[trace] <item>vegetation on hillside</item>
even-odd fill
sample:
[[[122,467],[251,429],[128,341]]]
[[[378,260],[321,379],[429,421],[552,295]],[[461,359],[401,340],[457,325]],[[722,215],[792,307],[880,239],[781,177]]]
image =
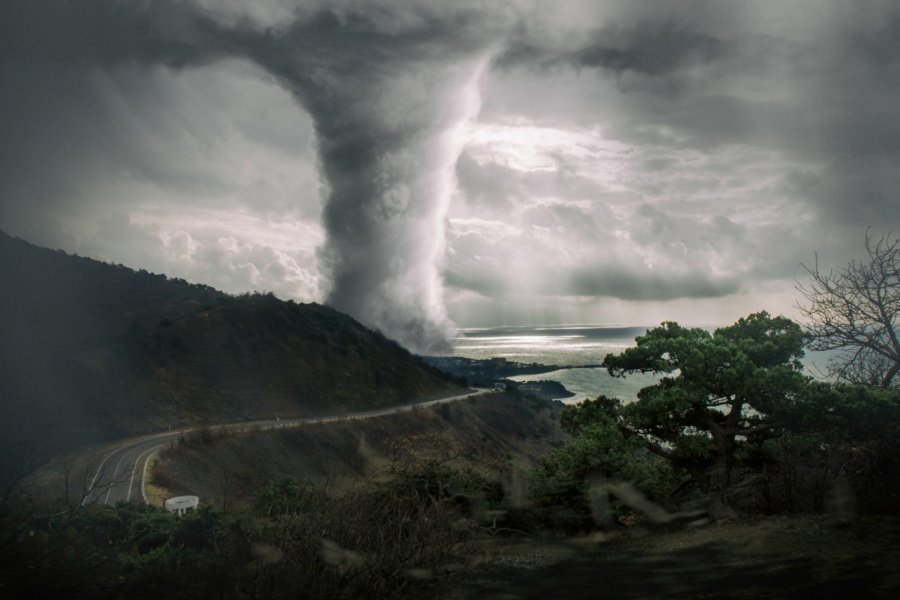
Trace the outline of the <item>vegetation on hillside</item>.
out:
[[[148,505],[122,504],[114,508],[94,506],[81,508],[54,522],[52,529],[30,520],[17,522],[21,515],[4,514],[2,526],[8,532],[0,544],[0,579],[4,595],[79,598],[185,598],[208,597],[235,598],[281,598],[396,597],[413,585],[434,575],[456,544],[472,539],[459,523],[464,516],[451,506],[411,492],[402,481],[392,485],[369,486],[335,497],[320,485],[287,477],[274,482],[257,499],[256,508],[236,516],[206,507],[179,517]]]
[[[545,458],[536,472],[536,490],[545,505],[558,507],[557,518],[572,527],[588,527],[607,520],[629,502],[608,503],[609,479],[626,481],[672,512],[697,501],[715,518],[754,511],[791,513],[832,509],[847,515],[895,512],[900,501],[900,394],[896,383],[900,365],[897,325],[900,291],[900,244],[889,236],[878,239],[866,235],[867,260],[825,273],[817,266],[808,270],[812,282],[798,288],[808,303],[799,307],[811,323],[805,329],[788,319],[758,312],[713,332],[667,322],[635,339],[636,345],[603,361],[613,377],[648,371],[663,377],[639,392],[637,401],[627,405],[605,396],[565,409],[561,421],[574,440]],[[829,368],[830,381],[817,381],[803,374],[799,360],[806,348],[836,351]]]
[[[202,492],[203,508],[180,518],[151,506],[84,507],[70,500],[0,508],[4,536],[0,541],[0,580],[10,594],[39,593],[76,598],[135,597],[395,598],[416,596],[435,579],[461,568],[495,539],[523,535],[528,520],[512,521],[512,513],[526,506],[517,482],[527,470],[526,462],[561,441],[559,433],[549,430],[558,414],[547,402],[501,394],[455,402],[446,419],[437,407],[360,422],[326,424],[285,431],[251,433],[245,436],[194,436],[173,446],[164,461],[169,480],[201,486],[178,493]],[[195,473],[186,468],[189,464],[200,465]],[[346,468],[334,474],[341,460]],[[60,577],[43,577],[52,571]]]
[[[822,511],[831,503],[871,512],[895,510],[900,496],[900,390],[816,381],[802,373],[803,330],[791,320],[757,312],[713,333],[668,322],[637,338],[635,346],[605,359],[609,370],[614,377],[642,371],[665,375],[656,384],[643,388],[633,404],[603,397],[564,409],[561,424],[574,439],[545,458],[536,472],[538,493],[545,504],[562,509],[555,516],[572,528],[588,528],[617,516],[616,508],[638,506],[617,489],[619,504],[608,505],[609,481],[627,482],[667,511],[662,518],[668,520],[690,505],[712,520],[735,516],[739,513]]]
[[[226,295],[212,288],[36,247],[0,232],[0,274],[5,286],[0,298],[0,394],[4,401],[0,412],[0,484],[5,492],[16,479],[50,457],[97,442],[175,427],[262,418],[335,414],[451,395],[464,391],[461,382],[428,365],[385,336],[326,306],[281,301],[270,294]]]
[[[505,581],[550,590],[583,586],[586,590],[616,579],[609,597],[630,597],[624,590],[696,589],[722,597],[768,596],[770,580],[736,579],[747,567],[772,574],[778,591],[809,588],[851,575],[855,590],[887,590],[892,545],[898,539],[890,518],[878,524],[854,511],[831,509],[832,520],[749,520],[740,528],[710,528],[713,532],[634,544],[645,537],[617,536],[615,532],[678,521],[680,499],[657,498],[653,491],[677,484],[684,474],[673,463],[641,450],[640,439],[617,426],[618,402],[604,399],[565,412],[562,421],[573,439],[552,452],[530,473],[501,456],[498,461],[454,432],[467,429],[474,415],[452,412],[449,422],[434,407],[401,427],[388,418],[372,420],[368,438],[381,442],[377,449],[354,438],[342,451],[363,456],[364,468],[344,482],[281,465],[282,474],[253,489],[232,462],[239,459],[266,460],[248,450],[258,444],[275,464],[285,459],[271,454],[261,438],[274,436],[279,446],[287,443],[286,432],[252,434],[237,454],[226,451],[241,438],[188,439],[174,450],[195,463],[205,454],[229,472],[230,501],[179,517],[150,506],[8,506],[1,510],[0,579],[10,595],[40,593],[74,598],[135,597],[348,597],[391,598],[439,595],[444,588],[472,589],[473,598]],[[868,417],[895,415],[897,400],[881,389],[872,398],[846,388],[812,385],[813,393],[833,407],[796,422],[785,420],[785,431],[760,469],[770,488],[783,479],[801,502],[791,506],[772,502],[750,506],[746,492],[734,506],[756,515],[826,509],[805,502],[820,493],[826,501],[843,469],[872,471],[872,442],[893,439],[886,423],[872,428]],[[516,543],[572,532],[574,528],[604,529],[613,541],[580,545],[576,563],[533,574],[490,565]],[[544,404],[518,399],[524,407],[521,418],[501,417],[495,426],[537,424]],[[365,428],[349,431],[341,425],[323,425],[309,441],[339,451],[322,436],[335,427],[333,441],[360,435]],[[522,552],[537,553],[527,564],[550,564],[554,546],[524,545]],[[843,563],[834,545],[847,536],[854,564]],[[487,409],[492,397],[458,402],[467,409]],[[648,570],[636,567],[644,558],[669,567]],[[866,533],[862,538],[846,524],[859,518]],[[698,577],[711,563],[719,566],[714,577]],[[509,430],[507,440],[534,441]],[[727,581],[744,581],[742,591],[727,587]],[[383,439],[379,421],[396,435]],[[433,432],[415,425],[416,419],[431,425]],[[842,456],[842,464],[822,460]]]

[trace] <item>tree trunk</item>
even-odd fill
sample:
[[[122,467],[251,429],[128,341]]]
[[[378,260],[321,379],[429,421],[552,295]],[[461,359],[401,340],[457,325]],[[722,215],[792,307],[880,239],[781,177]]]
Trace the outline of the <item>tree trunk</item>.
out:
[[[737,513],[730,505],[728,494],[730,488],[733,465],[734,447],[734,434],[720,434],[719,436],[713,435],[717,446],[718,454],[712,478],[709,495],[710,506],[708,510],[711,518],[715,521],[722,520],[728,520],[737,518]]]

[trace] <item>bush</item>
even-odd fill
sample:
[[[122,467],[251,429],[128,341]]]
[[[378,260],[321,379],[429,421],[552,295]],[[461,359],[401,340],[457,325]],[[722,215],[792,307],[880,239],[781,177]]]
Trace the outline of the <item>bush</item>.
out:
[[[257,498],[255,503],[256,511],[259,516],[273,517],[279,515],[294,515],[302,513],[321,512],[329,502],[327,495],[322,487],[312,482],[306,480],[302,481],[292,477],[286,477],[273,483]]]
[[[51,597],[136,597],[395,598],[421,595],[421,583],[439,574],[446,563],[460,560],[460,544],[476,540],[479,530],[472,517],[503,510],[506,518],[497,527],[528,526],[529,513],[510,500],[509,486],[487,476],[509,466],[480,463],[476,454],[462,451],[446,436],[407,436],[394,441],[390,465],[355,489],[335,497],[321,484],[289,477],[275,481],[257,498],[250,513],[228,515],[208,507],[180,516],[149,506],[125,503],[115,507],[77,507],[70,515],[30,537],[20,525],[16,545],[0,545],[6,551],[0,558],[15,557],[16,561],[64,576],[62,588],[46,578],[31,578],[7,587],[23,597],[34,590]],[[165,479],[167,474],[161,465],[153,476]],[[13,568],[0,566],[0,575]]]
[[[157,459],[152,463],[151,474],[151,480],[154,485],[169,490],[173,489],[175,485],[175,480],[171,475],[166,464],[161,459]]]

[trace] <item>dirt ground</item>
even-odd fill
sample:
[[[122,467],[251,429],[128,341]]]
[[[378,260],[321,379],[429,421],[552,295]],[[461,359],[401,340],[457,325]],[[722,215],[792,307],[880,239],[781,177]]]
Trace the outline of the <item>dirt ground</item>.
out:
[[[636,527],[610,534],[575,539],[509,542],[505,548],[498,547],[480,566],[453,574],[435,585],[435,596],[443,600],[594,599],[627,600],[637,599],[764,598],[795,599],[816,598],[891,599],[900,597],[900,518],[870,518],[850,524],[839,524],[826,517],[768,517],[690,529],[650,531]]]

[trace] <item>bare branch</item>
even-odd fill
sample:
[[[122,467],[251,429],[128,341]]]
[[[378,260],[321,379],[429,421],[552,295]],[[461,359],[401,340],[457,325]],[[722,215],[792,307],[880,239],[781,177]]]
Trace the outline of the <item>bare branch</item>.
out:
[[[896,374],[900,371],[900,340],[897,333],[897,325],[900,318],[900,238],[892,238],[890,234],[877,239],[867,230],[865,244],[868,262],[851,261],[846,267],[824,272],[820,270],[817,257],[813,268],[802,265],[811,278],[807,285],[797,284],[797,288],[808,303],[796,306],[810,323],[807,327],[809,349],[839,351],[829,364],[828,374],[836,379],[859,384],[887,387],[897,386]]]

